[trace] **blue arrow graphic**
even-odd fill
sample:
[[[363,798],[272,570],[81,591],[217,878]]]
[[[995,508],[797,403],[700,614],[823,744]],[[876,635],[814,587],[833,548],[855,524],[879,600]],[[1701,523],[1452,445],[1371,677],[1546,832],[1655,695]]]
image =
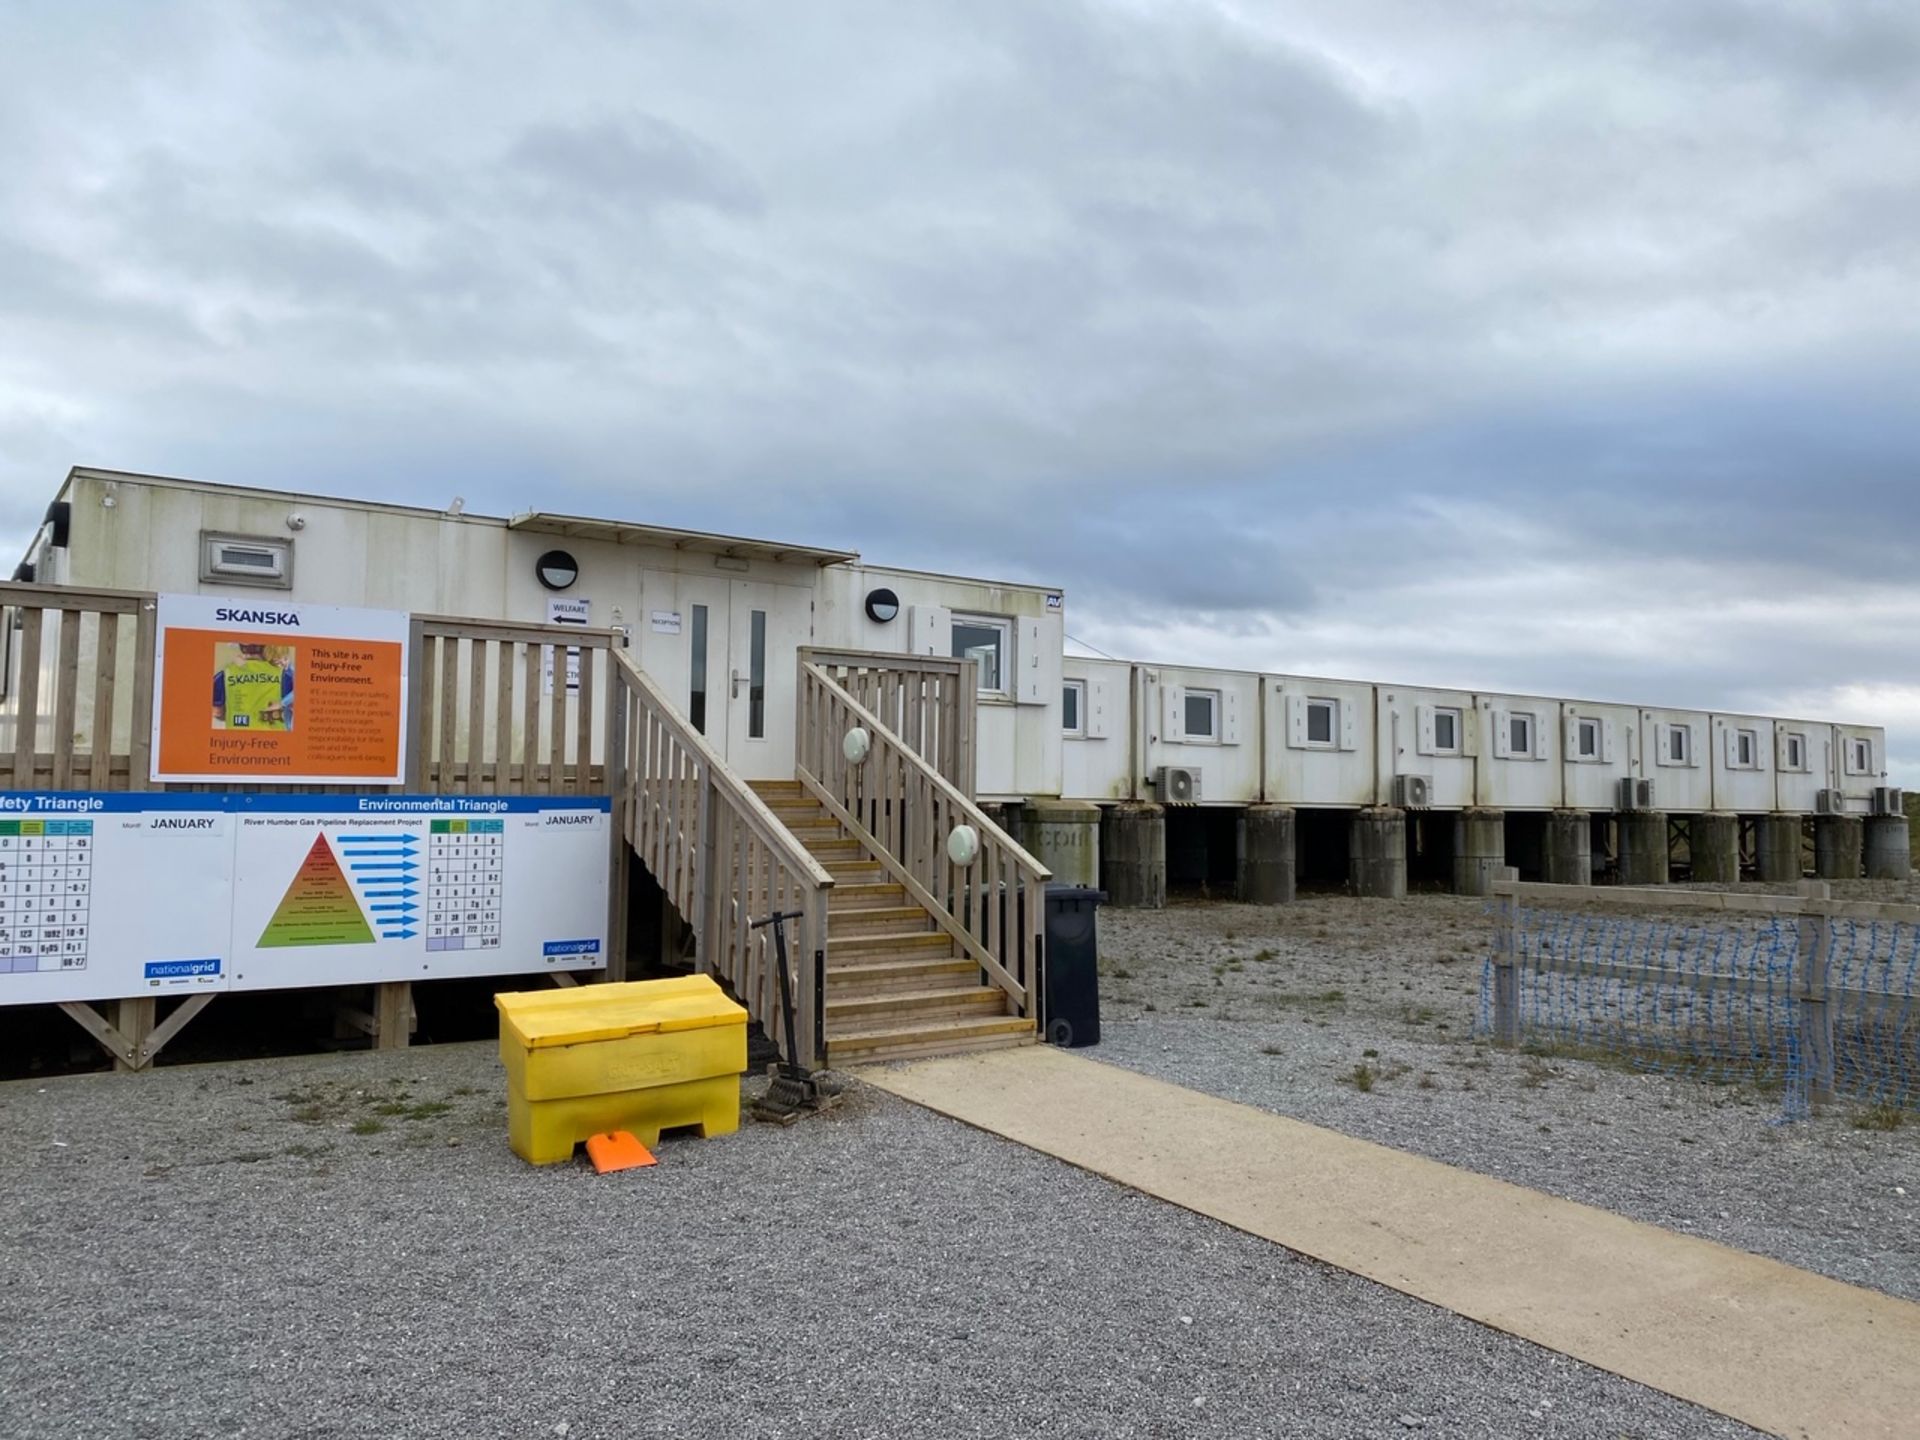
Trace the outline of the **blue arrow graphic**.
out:
[[[390,861],[373,861],[369,862],[354,860],[349,867],[355,871],[394,870],[410,872],[419,868],[412,860]]]
[[[349,847],[348,852],[351,857],[356,859],[380,856],[410,858],[414,852],[410,847]]]
[[[404,929],[399,931],[383,930],[383,938],[407,939],[416,937],[417,932],[410,929]]]
[[[391,902],[374,904],[369,908],[375,912],[398,912],[409,913],[416,912],[418,907],[410,902]]]
[[[411,847],[417,843],[416,836],[405,834],[384,836],[354,835],[340,835],[335,837],[338,843],[347,846],[378,844],[403,844]]]

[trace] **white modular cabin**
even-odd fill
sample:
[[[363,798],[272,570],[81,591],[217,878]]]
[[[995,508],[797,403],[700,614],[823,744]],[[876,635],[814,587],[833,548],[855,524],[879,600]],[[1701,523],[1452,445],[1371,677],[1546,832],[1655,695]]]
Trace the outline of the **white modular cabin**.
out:
[[[1832,787],[1841,790],[1847,814],[1866,814],[1871,812],[1875,790],[1885,785],[1886,747],[1884,732],[1871,727],[1841,724],[1832,727],[1832,741],[1834,761]]]
[[[1754,716],[1716,714],[1711,717],[1708,761],[1711,769],[1711,803],[1713,810],[1748,815],[1770,813],[1776,808],[1778,791],[1775,772],[1776,738],[1773,720]]]
[[[1261,679],[1256,674],[1171,666],[1141,666],[1136,673],[1136,703],[1143,730],[1140,773],[1142,798],[1163,799],[1159,778],[1169,769],[1186,770],[1195,780],[1192,804],[1246,806],[1262,799],[1260,715]]]
[[[1562,768],[1559,762],[1562,736],[1561,702],[1536,696],[1476,694],[1479,762],[1475,801],[1480,807],[1501,810],[1536,811],[1561,808],[1564,797]]]
[[[1375,686],[1367,683],[1291,676],[1263,676],[1266,801],[1305,808],[1361,808],[1373,804],[1378,789]]]
[[[1830,773],[1834,757],[1833,726],[1824,723],[1800,720],[1782,719],[1773,722],[1774,746],[1773,764],[1775,785],[1774,812],[1790,814],[1813,814],[1816,810],[1819,792],[1830,787]]]
[[[1132,699],[1134,666],[1125,662],[1069,656],[1063,662],[1062,796],[1104,802],[1119,802],[1137,798]]]
[[[1456,810],[1475,806],[1479,727],[1472,693],[1401,686],[1377,688],[1376,726],[1377,766],[1373,803],[1382,806],[1410,804],[1409,781],[1427,780],[1425,808]]]
[[[983,798],[1058,792],[1064,601],[1058,588],[1014,585],[861,565],[857,553],[618,521],[532,512],[508,518],[84,468],[72,470],[54,503],[61,523],[44,525],[23,568],[48,583],[186,594],[231,594],[482,619],[549,623],[560,605],[580,624],[624,630],[634,658],[740,774],[750,779],[792,778],[798,649],[811,645],[912,653],[916,617],[922,653],[953,653],[958,641],[1001,643],[994,693],[983,693],[977,735],[978,788]],[[869,618],[865,598],[880,588],[898,593],[898,613],[886,621]],[[130,695],[131,650],[123,646],[120,695]],[[930,627],[934,617],[963,616],[967,625]]]
[[[1682,814],[1708,811],[1714,809],[1713,774],[1709,754],[1712,734],[1711,717],[1705,713],[1663,708],[1642,708],[1639,721],[1640,776],[1653,782],[1653,810]]]
[[[1062,794],[1063,671],[1065,640],[1064,596],[1061,589],[978,580],[851,563],[820,571],[813,645],[893,653],[974,658],[980,693],[976,719],[977,785],[980,798],[995,801]],[[868,603],[882,593],[893,596],[894,617],[880,620],[887,610]]]
[[[1638,777],[1638,710],[1633,706],[1568,700],[1561,705],[1562,803],[1565,808],[1601,812],[1621,809],[1621,783]]]

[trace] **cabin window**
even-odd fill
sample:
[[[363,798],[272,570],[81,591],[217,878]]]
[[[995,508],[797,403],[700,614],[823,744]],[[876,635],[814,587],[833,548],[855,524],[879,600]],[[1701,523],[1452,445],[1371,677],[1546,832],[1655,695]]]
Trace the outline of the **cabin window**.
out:
[[[1438,708],[1433,713],[1433,741],[1435,753],[1444,754],[1459,754],[1461,747],[1460,736],[1461,732],[1462,712],[1454,708]]]
[[[1601,751],[1601,726],[1597,719],[1583,718],[1577,721],[1577,757],[1584,760],[1594,760],[1599,758]]]
[[[1806,768],[1806,744],[1804,735],[1793,733],[1786,736],[1786,769],[1795,772],[1803,772]]]
[[[1063,686],[1062,699],[1063,732],[1069,736],[1084,737],[1086,733],[1085,720],[1085,681],[1066,681]]]
[[[951,654],[953,658],[971,659],[976,662],[978,691],[982,694],[1004,696],[1008,694],[1007,680],[1011,650],[1011,621],[993,617],[964,616],[955,614],[951,624]]]
[[[689,720],[696,731],[706,734],[708,677],[708,606],[696,604],[691,607],[691,616],[689,628],[690,648]]]
[[[1529,714],[1514,714],[1509,716],[1509,751],[1514,757],[1529,758],[1534,754],[1534,718]]]
[[[1190,741],[1217,741],[1219,737],[1219,724],[1220,692],[1212,690],[1187,690],[1184,695],[1184,738]]]
[[[1739,730],[1736,737],[1736,763],[1741,768],[1753,769],[1758,767],[1758,757],[1757,732],[1750,730]]]
[[[765,739],[766,699],[766,634],[767,612],[753,609],[750,615],[750,659],[748,736],[752,739]]]
[[[1853,751],[1854,773],[1861,775],[1873,774],[1871,741],[1861,739],[1857,739],[1850,742]]]
[[[1335,742],[1335,731],[1338,705],[1336,700],[1321,698],[1311,698],[1307,700],[1306,720],[1307,744],[1318,746],[1332,746]]]
[[[1673,764],[1683,766],[1691,763],[1689,748],[1690,740],[1690,728],[1683,725],[1668,726],[1669,754]]]

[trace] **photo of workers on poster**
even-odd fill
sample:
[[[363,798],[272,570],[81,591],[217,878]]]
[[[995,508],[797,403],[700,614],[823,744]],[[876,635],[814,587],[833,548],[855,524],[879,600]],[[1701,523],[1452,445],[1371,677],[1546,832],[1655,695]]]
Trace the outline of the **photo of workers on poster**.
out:
[[[242,729],[254,732],[293,730],[294,701],[293,647],[283,645],[237,642],[214,645],[215,667],[212,697],[212,722],[215,729]]]

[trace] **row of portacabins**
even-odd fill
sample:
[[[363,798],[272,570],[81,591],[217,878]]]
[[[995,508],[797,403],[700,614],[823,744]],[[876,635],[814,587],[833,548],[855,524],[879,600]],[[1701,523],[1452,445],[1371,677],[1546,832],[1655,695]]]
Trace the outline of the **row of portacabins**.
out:
[[[1870,814],[1885,797],[1885,732],[1874,727],[1777,718],[1067,657],[1064,670],[1064,798],[1101,802],[1152,801],[1229,805],[1269,803],[1306,807],[1546,810]]]

